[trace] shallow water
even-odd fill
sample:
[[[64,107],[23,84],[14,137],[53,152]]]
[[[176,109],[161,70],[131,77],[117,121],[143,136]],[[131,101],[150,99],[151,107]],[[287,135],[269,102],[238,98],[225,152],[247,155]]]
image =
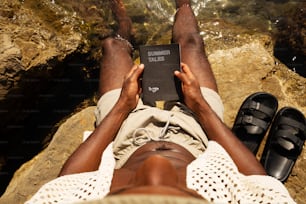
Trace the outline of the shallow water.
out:
[[[250,30],[256,32],[270,33],[275,38],[275,46],[274,50],[275,56],[284,63],[291,69],[306,78],[306,70],[304,62],[305,56],[304,49],[306,42],[304,42],[305,36],[302,31],[303,27],[305,29],[304,23],[306,15],[305,11],[306,7],[304,1],[276,0],[196,0],[192,0],[192,7],[199,21],[210,19],[220,19]],[[153,41],[162,37],[164,31],[168,30],[164,27],[171,26],[173,19],[173,15],[175,11],[174,6],[174,2],[161,0],[139,1],[130,0],[125,2],[129,12],[133,16],[136,23],[138,19],[144,19],[138,17],[143,15],[150,16],[145,19],[147,22],[141,22],[145,26],[149,26],[155,35],[151,36],[146,40]]]
[[[196,0],[200,5],[197,11],[200,16],[215,18],[220,18],[232,23],[257,32],[269,32],[273,36],[275,40],[274,55],[291,69],[306,78],[305,56],[304,49],[306,42],[304,43],[305,35],[301,29],[305,28],[304,23],[306,15],[305,10],[306,9],[304,1],[276,0],[251,0],[245,1],[233,0],[235,1],[227,0],[216,0],[218,1],[206,0],[202,1]]]
[[[269,33],[275,38],[275,56],[277,57],[290,68],[306,78],[306,73],[304,61],[305,56],[304,49],[306,43],[305,40],[304,23],[306,16],[304,0],[205,0],[191,0],[192,7],[199,21],[214,20],[220,20],[228,22],[234,25],[238,25],[251,31]],[[169,31],[173,21],[173,16],[175,13],[175,5],[174,0],[125,0],[124,3],[127,9],[128,13],[137,29],[137,36],[140,42],[147,42],[151,43],[158,42],[163,42],[163,38],[169,38]],[[108,1],[94,0],[84,0],[81,5],[75,1],[71,0],[54,1],[54,2],[76,11],[84,18],[91,22],[92,25],[107,24],[111,26],[115,24],[108,6]],[[97,14],[91,9],[84,8],[96,8]],[[103,19],[101,24],[100,16]],[[105,35],[110,34],[106,32]]]
[[[306,75],[304,62],[305,56],[303,52],[305,45],[305,34],[302,33],[302,28],[304,28],[305,12],[302,1],[270,0],[192,0],[192,6],[199,21],[204,21],[208,19],[220,19],[256,32],[270,33],[274,36],[276,43],[274,50],[277,57],[289,67],[305,77]],[[50,84],[42,77],[38,81],[40,87],[44,81],[44,87],[49,91],[33,93],[33,90],[20,90],[23,95],[29,96],[29,101],[19,106],[22,111],[25,105],[27,110],[40,110],[37,112],[28,114],[24,121],[18,121],[18,127],[26,127],[25,129],[17,128],[8,129],[6,133],[15,142],[18,140],[22,141],[26,139],[36,141],[35,144],[27,144],[27,147],[31,145],[35,146],[30,153],[24,144],[21,149],[16,148],[14,151],[14,157],[12,161],[13,165],[8,167],[7,172],[0,172],[0,174],[3,178],[0,185],[6,185],[13,173],[19,166],[23,162],[29,159],[41,150],[40,141],[50,132],[56,123],[66,116],[70,114],[79,103],[90,96],[96,89],[98,82],[94,80],[89,84],[73,65],[77,62],[73,59],[67,59],[57,70],[64,70],[61,75],[54,75],[62,79],[68,79],[73,82],[64,89],[63,84],[58,81],[51,80]],[[164,0],[124,0],[129,14],[136,25],[138,29],[138,36],[141,42],[160,42],[169,38],[174,13],[175,13],[174,1]],[[93,42],[100,35],[107,35],[110,30],[115,24],[106,1],[96,0],[83,0],[81,5],[78,1],[72,0],[40,0],[55,4],[60,4],[72,12],[76,12],[83,18],[87,20],[95,29],[92,34]],[[66,94],[75,92],[79,95],[73,95],[73,100]],[[83,66],[81,61],[86,59],[78,56],[74,57],[80,61],[79,63]],[[24,0],[25,3],[33,4],[34,0]],[[89,67],[96,66],[85,64],[90,62],[84,62],[84,66]],[[43,138],[30,138],[32,135],[39,136]],[[37,104],[33,107],[32,100],[36,100]],[[48,124],[40,128],[41,123]],[[15,117],[17,110],[11,114]],[[40,121],[42,117],[46,121]],[[79,90],[85,91],[80,94]],[[34,135],[32,130],[37,131]],[[49,23],[54,23],[51,19]],[[104,33],[100,30],[108,31]]]

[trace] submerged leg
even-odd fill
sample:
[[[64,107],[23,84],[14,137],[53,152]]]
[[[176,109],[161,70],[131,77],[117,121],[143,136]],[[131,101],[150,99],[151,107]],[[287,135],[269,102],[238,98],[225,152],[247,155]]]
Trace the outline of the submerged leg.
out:
[[[123,38],[129,41],[131,41],[132,33],[132,23],[131,19],[127,14],[125,7],[122,1],[123,0],[110,0],[110,6],[115,18],[116,19],[118,23],[118,27],[117,34],[118,34]]]

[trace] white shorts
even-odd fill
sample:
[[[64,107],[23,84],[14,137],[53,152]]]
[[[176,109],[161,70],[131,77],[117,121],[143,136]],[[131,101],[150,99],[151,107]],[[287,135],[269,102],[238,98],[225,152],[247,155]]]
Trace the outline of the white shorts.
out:
[[[138,104],[134,111],[132,111],[121,127],[114,141],[113,145],[114,155],[117,161],[116,168],[120,168],[127,160],[133,152],[147,142],[152,141],[169,141],[180,145],[189,151],[196,157],[203,152],[206,148],[208,140],[200,125],[194,118],[192,113],[185,105],[178,103],[170,110],[163,110],[143,104],[142,100],[140,99]],[[121,89],[116,89],[106,93],[99,99],[95,113],[96,119],[96,125],[98,125],[114,106],[120,95]],[[222,121],[223,119],[223,114],[224,108],[220,97],[216,92],[209,88],[201,87],[201,93],[205,99]],[[164,128],[166,128],[166,135],[161,138],[160,133]]]

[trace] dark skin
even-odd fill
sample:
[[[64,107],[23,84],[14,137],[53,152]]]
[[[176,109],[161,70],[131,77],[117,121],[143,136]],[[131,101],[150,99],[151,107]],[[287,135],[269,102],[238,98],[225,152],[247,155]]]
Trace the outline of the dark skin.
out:
[[[237,166],[240,172],[246,175],[266,175],[265,171],[261,165],[254,156],[220,119],[208,104],[201,94],[200,87],[207,87],[217,92],[217,85],[204,51],[204,44],[202,39],[199,35],[197,23],[192,10],[189,6],[182,6],[190,1],[177,1],[176,5],[178,9],[173,27],[173,41],[181,45],[182,67],[181,73],[177,71],[173,74],[181,80],[185,104],[194,114],[209,139],[218,142],[229,154]],[[113,89],[122,88],[120,97],[110,112],[97,127],[86,141],[79,146],[66,162],[60,172],[60,176],[69,174],[93,171],[97,170],[100,164],[101,155],[109,143],[113,141],[122,124],[129,114],[136,106],[140,98],[141,88],[139,79],[144,69],[144,65],[134,65],[131,56],[131,48],[123,41],[110,38],[103,41],[103,59],[101,63],[100,90],[101,95]],[[195,159],[193,155],[180,145],[167,142],[149,142],[138,149],[120,169],[115,169],[109,195],[122,194],[161,194],[183,196],[200,197],[196,192],[186,187],[186,166]],[[126,13],[121,0],[115,0],[112,7],[114,13],[119,12],[120,16],[118,20],[120,25],[118,32],[128,39],[131,27],[130,22],[122,19],[126,19]]]

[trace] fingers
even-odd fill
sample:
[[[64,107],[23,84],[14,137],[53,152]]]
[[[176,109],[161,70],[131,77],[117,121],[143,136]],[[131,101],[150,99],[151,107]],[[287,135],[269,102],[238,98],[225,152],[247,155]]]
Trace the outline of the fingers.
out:
[[[193,75],[188,65],[184,63],[181,63],[182,71],[188,75],[191,76],[189,75]]]
[[[139,98],[139,94],[141,93],[140,80],[139,80],[144,68],[144,65],[140,64],[142,65],[133,65],[133,66],[129,72],[125,77],[122,87],[121,95],[120,96],[120,100],[127,104],[127,107],[131,108],[131,110],[135,108],[138,102]]]
[[[134,65],[133,66],[130,71],[127,75],[126,78],[130,78],[132,80],[137,80],[141,75],[144,69],[144,65],[143,64],[137,65],[136,64]]]
[[[186,83],[190,81],[190,80],[194,80],[195,78],[188,65],[184,63],[181,63],[182,72],[181,70],[181,72],[177,71],[174,72],[175,76],[176,76],[184,83]]]

